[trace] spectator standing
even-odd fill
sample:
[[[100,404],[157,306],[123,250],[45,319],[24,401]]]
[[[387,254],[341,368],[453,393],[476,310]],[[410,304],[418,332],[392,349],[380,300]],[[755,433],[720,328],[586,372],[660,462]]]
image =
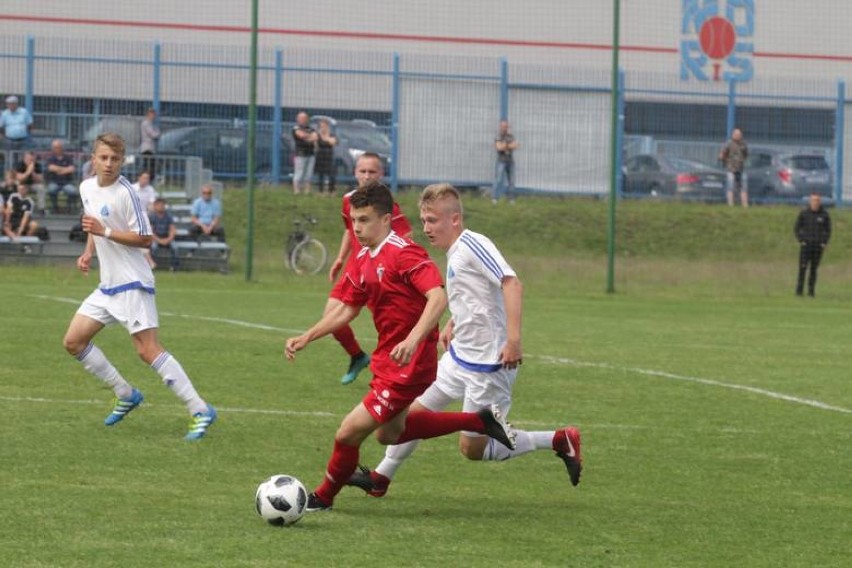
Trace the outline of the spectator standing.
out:
[[[817,272],[823,252],[831,237],[831,220],[829,214],[822,205],[820,195],[814,192],[810,195],[808,207],[799,212],[794,230],[795,234],[800,246],[799,265],[796,295],[802,296],[806,273],[810,267],[808,282],[808,296],[815,297],[815,288],[817,277]]]
[[[331,131],[328,119],[320,119],[319,125],[316,154],[315,171],[318,177],[318,188],[321,194],[325,190],[327,194],[335,194],[336,174],[334,156],[334,147],[338,144],[338,139]]]
[[[727,202],[729,206],[733,206],[735,202],[735,191],[739,191],[741,203],[744,208],[748,208],[748,191],[747,176],[744,172],[745,162],[748,156],[748,147],[740,129],[734,129],[731,135],[731,139],[724,145],[719,155],[719,159],[727,171]]]
[[[161,133],[156,123],[157,113],[154,108],[148,108],[145,119],[141,122],[140,127],[141,139],[140,152],[143,157],[142,169],[149,172],[152,178],[156,177],[155,168],[155,160],[153,156],[157,153],[157,146]]]
[[[520,146],[510,130],[509,122],[503,119],[500,123],[498,135],[495,139],[495,147],[497,155],[495,180],[492,192],[492,202],[495,204],[500,200],[504,193],[504,188],[507,196],[511,203],[514,203],[515,195],[515,166],[513,152]]]
[[[26,108],[19,106],[19,100],[17,96],[11,95],[5,98],[6,108],[0,115],[0,128],[2,128],[5,139],[5,150],[20,150],[30,148],[30,131],[33,120],[32,116]]]
[[[51,148],[51,153],[46,160],[47,168],[46,176],[47,186],[47,192],[50,197],[52,212],[59,212],[58,200],[59,192],[66,195],[66,207],[69,213],[78,205],[79,191],[73,183],[73,179],[76,169],[73,158],[64,152],[62,141],[57,139],[52,141]]]
[[[150,252],[150,259],[149,263],[152,268],[156,268],[156,263],[153,258],[156,254],[158,249],[162,247],[168,247],[170,252],[170,270],[175,271],[178,267],[177,249],[175,244],[176,230],[176,226],[173,217],[166,211],[166,204],[165,200],[161,198],[157,198],[153,205],[153,211],[148,214],[152,230],[152,240]]]
[[[213,197],[213,190],[211,185],[204,185],[201,190],[201,197],[197,198],[193,203],[191,211],[191,219],[192,225],[190,229],[190,236],[197,240],[201,240],[202,236],[206,238],[214,237],[221,242],[225,242],[225,234],[224,229],[221,225],[222,207],[220,201]]]
[[[45,189],[43,183],[44,179],[41,166],[36,159],[35,154],[31,151],[26,151],[21,160],[15,165],[15,175],[18,188],[25,185],[36,192],[36,204],[39,212],[44,214],[45,206]]]
[[[137,193],[141,202],[147,213],[153,211],[155,201],[158,196],[156,190],[151,184],[151,176],[149,172],[144,171],[139,174],[136,182],[132,186]]]
[[[36,236],[39,229],[38,225],[32,218],[35,206],[33,200],[28,195],[30,189],[28,185],[20,185],[17,192],[11,195],[7,202],[3,230],[5,235],[14,240],[21,236]]]
[[[294,170],[293,183],[294,193],[299,194],[303,190],[307,195],[311,190],[311,180],[313,176],[316,157],[315,153],[318,136],[316,132],[310,125],[307,113],[301,112],[297,114],[296,125],[291,129],[295,147]]]

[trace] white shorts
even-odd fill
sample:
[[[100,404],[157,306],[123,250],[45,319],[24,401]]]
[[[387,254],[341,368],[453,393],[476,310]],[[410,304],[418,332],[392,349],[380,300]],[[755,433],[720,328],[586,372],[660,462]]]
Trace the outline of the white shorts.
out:
[[[88,296],[76,312],[106,325],[116,323],[120,324],[132,335],[144,330],[159,327],[157,310],[154,295],[142,290],[135,289],[122,292],[112,296],[105,294],[98,289]]]
[[[463,412],[473,412],[489,407],[493,404],[497,405],[506,418],[512,406],[512,389],[517,376],[517,369],[509,369],[503,368],[494,372],[480,372],[467,369],[458,364],[447,351],[439,361],[436,381],[416,400],[429,410],[438,411],[446,407],[450,402],[463,400]],[[473,432],[463,432],[463,434],[474,437],[483,435]]]

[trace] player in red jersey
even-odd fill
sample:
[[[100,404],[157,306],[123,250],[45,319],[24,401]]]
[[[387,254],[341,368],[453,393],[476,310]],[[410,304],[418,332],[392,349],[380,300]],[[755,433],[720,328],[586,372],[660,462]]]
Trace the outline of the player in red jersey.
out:
[[[330,282],[334,282],[344,265],[343,275],[348,273],[355,258],[353,251],[361,250],[361,246],[354,232],[350,214],[350,192],[343,196],[341,211],[345,228],[337,257],[331,265],[328,276]],[[350,356],[350,364],[347,371],[341,379],[343,385],[349,384],[355,380],[362,369],[369,365],[370,357],[363,351],[350,326],[347,324],[333,332],[333,336]],[[376,153],[367,152],[357,158],[354,172],[359,188],[372,181],[380,180],[384,175],[383,161]],[[394,202],[391,221],[391,228],[398,235],[407,238],[411,236],[412,230],[408,221],[401,211],[398,204]],[[343,279],[342,277],[331,290],[324,314],[341,302]]]
[[[333,453],[327,467],[324,481],[309,495],[307,511],[330,510],[335,497],[357,467],[361,443],[373,432],[381,444],[395,444],[414,439],[426,439],[464,430],[485,434],[514,449],[514,434],[495,406],[475,413],[455,412],[408,412],[408,406],[433,382],[437,369],[438,322],[448,303],[439,270],[421,246],[396,234],[391,228],[393,198],[388,188],[376,180],[350,194],[352,226],[361,246],[349,271],[344,275],[340,303],[325,313],[319,321],[302,335],[288,339],[285,346],[285,356],[293,361],[297,351],[352,320],[365,304],[371,311],[378,334],[378,344],[372,358],[371,367],[374,377],[370,384],[370,390],[343,420],[336,434]]]

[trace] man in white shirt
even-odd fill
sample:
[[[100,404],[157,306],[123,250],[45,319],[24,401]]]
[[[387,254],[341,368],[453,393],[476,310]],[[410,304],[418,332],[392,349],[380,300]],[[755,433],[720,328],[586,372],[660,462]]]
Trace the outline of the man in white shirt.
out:
[[[154,299],[155,289],[154,276],[142,252],[149,248],[152,238],[148,218],[135,191],[120,172],[125,156],[125,141],[115,133],[104,133],[97,138],[93,147],[92,161],[96,175],[83,181],[79,187],[84,210],[82,226],[88,237],[84,253],[77,259],[77,267],[87,275],[93,255],[97,252],[100,268],[100,283],[98,288],[85,300],[72,319],[64,338],[64,345],[67,351],[81,362],[86,370],[98,377],[115,392],[117,400],[111,413],[105,420],[105,425],[112,427],[143,402],[143,395],[122,377],[92,340],[107,324],[119,323],[128,331],[139,356],[161,376],[163,381],[186,405],[192,420],[186,440],[201,439],[217,417],[216,410],[200,397],[179,362],[159,343],[157,335],[158,315]]]
[[[158,195],[155,189],[151,184],[151,178],[150,173],[146,171],[142,171],[137,178],[136,183],[132,184],[133,189],[137,192],[141,203],[147,214],[148,213],[152,212],[154,203],[158,196]]]
[[[420,200],[420,217],[426,235],[432,245],[446,251],[448,259],[446,285],[451,317],[441,332],[440,343],[446,350],[439,363],[436,381],[410,406],[411,413],[421,410],[440,411],[454,401],[463,400],[463,412],[473,412],[496,404],[506,417],[512,404],[512,390],[522,358],[521,333],[522,286],[514,271],[488,237],[464,228],[462,205],[458,191],[450,184],[436,184],[425,187]],[[516,448],[512,450],[483,435],[471,432],[461,432],[459,446],[462,454],[470,460],[507,460],[538,449],[553,450],[566,466],[571,484],[577,486],[582,468],[579,430],[570,426],[553,431],[535,432],[516,430]],[[416,449],[419,439],[402,444],[388,447],[384,458],[374,472],[364,467],[351,476],[348,484],[359,487],[375,498],[383,496],[400,465]]]

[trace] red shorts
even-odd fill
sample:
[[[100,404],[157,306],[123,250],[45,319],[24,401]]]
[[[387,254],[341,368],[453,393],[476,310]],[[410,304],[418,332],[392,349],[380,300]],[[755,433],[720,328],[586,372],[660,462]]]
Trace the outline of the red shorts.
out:
[[[405,409],[428,388],[429,384],[402,385],[384,380],[375,376],[370,383],[370,389],[362,400],[362,404],[378,423],[383,424],[387,423]]]

